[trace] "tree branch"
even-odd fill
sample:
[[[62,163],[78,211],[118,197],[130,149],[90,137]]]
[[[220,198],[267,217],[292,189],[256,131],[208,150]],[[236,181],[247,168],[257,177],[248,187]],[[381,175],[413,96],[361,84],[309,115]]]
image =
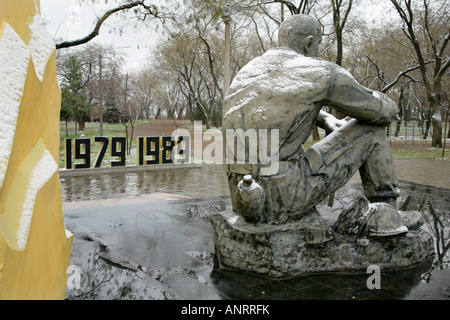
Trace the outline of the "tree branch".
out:
[[[223,100],[223,91],[218,84],[218,81],[216,76],[214,72],[214,66],[213,53],[212,53],[210,45],[207,40],[203,37],[201,32],[197,25],[196,24],[195,28],[198,32],[199,37],[205,45],[207,50],[208,59],[210,72],[211,77],[212,77],[215,88],[218,90]]]
[[[436,76],[436,79],[438,79],[442,77],[446,71],[450,66],[450,58],[447,58],[444,63],[443,65],[439,71]]]
[[[442,45],[439,51],[439,55],[441,58],[443,54],[446,47],[449,42],[450,38],[450,29],[449,27],[449,31],[445,37]]]
[[[150,10],[152,9],[144,4],[144,1],[136,1],[128,3],[112,9],[104,13],[103,16],[98,19],[91,33],[84,37],[80,39],[71,41],[66,41],[56,44],[56,49],[68,48],[74,46],[84,44],[88,42],[97,36],[98,36],[100,29],[103,23],[112,15],[120,11],[127,10],[139,6],[141,6],[150,11],[151,16],[156,14]]]
[[[406,76],[409,72],[419,69],[421,66],[422,65],[417,65],[417,66],[409,68],[399,73],[395,79],[381,90],[380,91],[384,93],[385,93],[394,86],[398,83],[402,76]],[[435,60],[429,60],[424,63],[427,64],[432,62]]]

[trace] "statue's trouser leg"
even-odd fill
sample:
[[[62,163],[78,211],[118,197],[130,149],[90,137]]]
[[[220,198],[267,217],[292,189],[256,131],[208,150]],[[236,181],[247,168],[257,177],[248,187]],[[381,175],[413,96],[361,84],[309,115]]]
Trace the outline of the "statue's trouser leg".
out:
[[[353,120],[346,125],[328,136],[323,140],[316,144],[306,153],[304,158],[311,169],[311,174],[322,176],[325,181],[326,189],[326,193],[331,193],[346,184],[359,168],[360,175],[366,196],[371,202],[380,201],[397,198],[399,194],[397,177],[391,151],[386,138],[384,127],[374,126]],[[311,202],[315,202],[313,198]]]
[[[266,191],[267,198],[266,205],[261,222],[277,224],[295,220],[299,218],[329,195],[347,183],[359,169],[366,195],[371,201],[391,198],[395,199],[399,194],[397,187],[398,183],[391,152],[385,136],[385,128],[369,125],[352,120],[344,126],[313,146],[298,160],[285,162],[281,165],[278,174],[266,177],[256,177],[259,183]],[[233,202],[237,184],[242,179],[243,175],[229,172],[228,179]]]

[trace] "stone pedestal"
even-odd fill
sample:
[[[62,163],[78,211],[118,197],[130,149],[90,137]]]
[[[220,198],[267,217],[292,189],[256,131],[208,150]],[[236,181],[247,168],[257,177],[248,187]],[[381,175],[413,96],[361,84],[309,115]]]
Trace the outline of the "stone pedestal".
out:
[[[365,272],[370,265],[377,265],[382,270],[396,269],[417,264],[434,255],[434,248],[431,235],[419,228],[403,234],[387,237],[353,236],[336,232],[334,228],[324,221],[316,210],[312,210],[301,221],[280,225],[256,224],[246,223],[242,217],[233,211],[227,211],[212,215],[211,220],[215,235],[215,250],[220,267],[228,268],[275,278],[285,278],[310,273],[343,272]]]

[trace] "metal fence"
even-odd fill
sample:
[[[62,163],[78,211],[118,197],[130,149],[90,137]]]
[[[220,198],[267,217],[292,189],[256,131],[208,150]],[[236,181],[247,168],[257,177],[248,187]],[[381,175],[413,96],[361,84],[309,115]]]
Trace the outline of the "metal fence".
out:
[[[423,123],[416,121],[402,121],[400,125],[395,122],[391,123],[391,124],[387,129],[387,136],[390,142],[398,141],[402,141],[406,144],[413,144],[417,141],[424,141],[423,137],[427,129],[424,127]],[[432,129],[430,125],[429,131],[427,135],[427,140],[431,138],[432,133]]]

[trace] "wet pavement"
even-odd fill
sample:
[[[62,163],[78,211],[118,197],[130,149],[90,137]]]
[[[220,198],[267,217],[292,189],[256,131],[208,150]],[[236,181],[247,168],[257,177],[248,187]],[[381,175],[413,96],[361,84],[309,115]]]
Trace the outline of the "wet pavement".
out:
[[[239,272],[216,268],[214,256],[214,235],[208,218],[212,213],[230,208],[230,203],[224,167],[211,165],[198,168],[85,177],[61,177],[64,216],[66,228],[74,233],[71,264],[80,267],[80,288],[67,288],[66,298],[73,300],[83,299],[166,300],[381,300],[450,300],[450,188],[434,187],[432,182],[440,179],[445,182],[445,171],[440,170],[428,185],[414,183],[401,178],[399,206],[403,210],[419,210],[427,220],[423,227],[435,236],[436,257],[415,267],[394,271],[381,271],[381,289],[368,289],[367,282],[370,274],[334,274],[308,275],[282,280],[276,280]],[[340,210],[351,202],[362,190],[357,177],[336,194],[333,210]],[[449,162],[443,164],[444,170],[449,168]],[[401,166],[403,171],[410,163],[405,163]]]

